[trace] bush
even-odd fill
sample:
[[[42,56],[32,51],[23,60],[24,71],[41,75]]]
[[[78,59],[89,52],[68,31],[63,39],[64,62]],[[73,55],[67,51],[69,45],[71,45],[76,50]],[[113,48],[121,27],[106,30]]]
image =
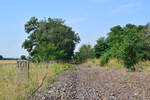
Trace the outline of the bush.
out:
[[[25,55],[21,55],[20,59],[23,60],[27,60],[26,56]]]
[[[101,57],[100,61],[100,65],[103,66],[108,63],[109,59],[110,59],[108,55],[106,54],[105,54]]]

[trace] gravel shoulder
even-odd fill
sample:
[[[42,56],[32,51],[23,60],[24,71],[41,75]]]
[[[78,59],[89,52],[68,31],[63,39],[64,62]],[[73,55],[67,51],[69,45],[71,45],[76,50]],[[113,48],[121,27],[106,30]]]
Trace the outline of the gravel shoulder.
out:
[[[138,72],[126,72],[118,70],[111,70],[100,67],[89,67],[86,65],[79,65],[79,70],[69,70],[58,75],[57,77],[57,81],[50,85],[47,90],[38,93],[32,100],[150,100],[150,75],[146,75],[142,73]]]

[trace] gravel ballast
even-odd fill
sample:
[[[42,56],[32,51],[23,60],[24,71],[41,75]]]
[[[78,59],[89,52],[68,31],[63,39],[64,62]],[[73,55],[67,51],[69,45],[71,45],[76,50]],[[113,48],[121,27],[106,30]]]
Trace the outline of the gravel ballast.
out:
[[[69,70],[58,75],[57,77],[57,81],[50,85],[47,90],[39,92],[32,100],[150,100],[150,75],[146,75],[142,73],[138,72],[127,72],[119,70],[111,70],[100,67],[89,67],[86,65],[79,65],[79,70]]]

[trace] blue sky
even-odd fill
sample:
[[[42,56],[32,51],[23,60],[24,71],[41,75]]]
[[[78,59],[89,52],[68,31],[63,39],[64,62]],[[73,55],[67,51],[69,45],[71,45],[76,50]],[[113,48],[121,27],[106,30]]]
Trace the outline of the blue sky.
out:
[[[150,0],[1,0],[0,7],[0,54],[1,54],[5,57],[18,57],[23,54],[27,54],[27,52],[21,48],[22,43],[25,39],[27,35],[24,31],[24,25],[30,18],[30,17],[34,16],[41,19],[50,17],[55,18],[62,18],[66,20],[66,24],[72,27],[75,31],[79,33],[79,35],[81,38],[81,43],[77,46],[76,50],[77,49],[79,48],[81,44],[86,43],[93,45],[94,45],[96,40],[100,37],[102,36],[106,36],[107,33],[112,26],[117,25],[124,25],[128,23],[137,24],[137,25],[141,24],[145,24],[149,22],[150,22],[150,8],[149,3],[150,5]]]

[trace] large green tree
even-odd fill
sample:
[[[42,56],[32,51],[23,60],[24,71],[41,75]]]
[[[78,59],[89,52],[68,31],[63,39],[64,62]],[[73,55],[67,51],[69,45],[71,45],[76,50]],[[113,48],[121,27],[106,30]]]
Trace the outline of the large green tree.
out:
[[[25,30],[28,35],[28,37],[24,42],[22,46],[25,49],[29,52],[30,59],[37,61],[41,61],[58,60],[69,60],[72,58],[76,44],[79,43],[80,39],[77,33],[74,32],[71,27],[68,26],[64,24],[65,21],[61,19],[54,19],[50,18],[42,20],[38,20],[37,18],[33,17],[25,24]]]

